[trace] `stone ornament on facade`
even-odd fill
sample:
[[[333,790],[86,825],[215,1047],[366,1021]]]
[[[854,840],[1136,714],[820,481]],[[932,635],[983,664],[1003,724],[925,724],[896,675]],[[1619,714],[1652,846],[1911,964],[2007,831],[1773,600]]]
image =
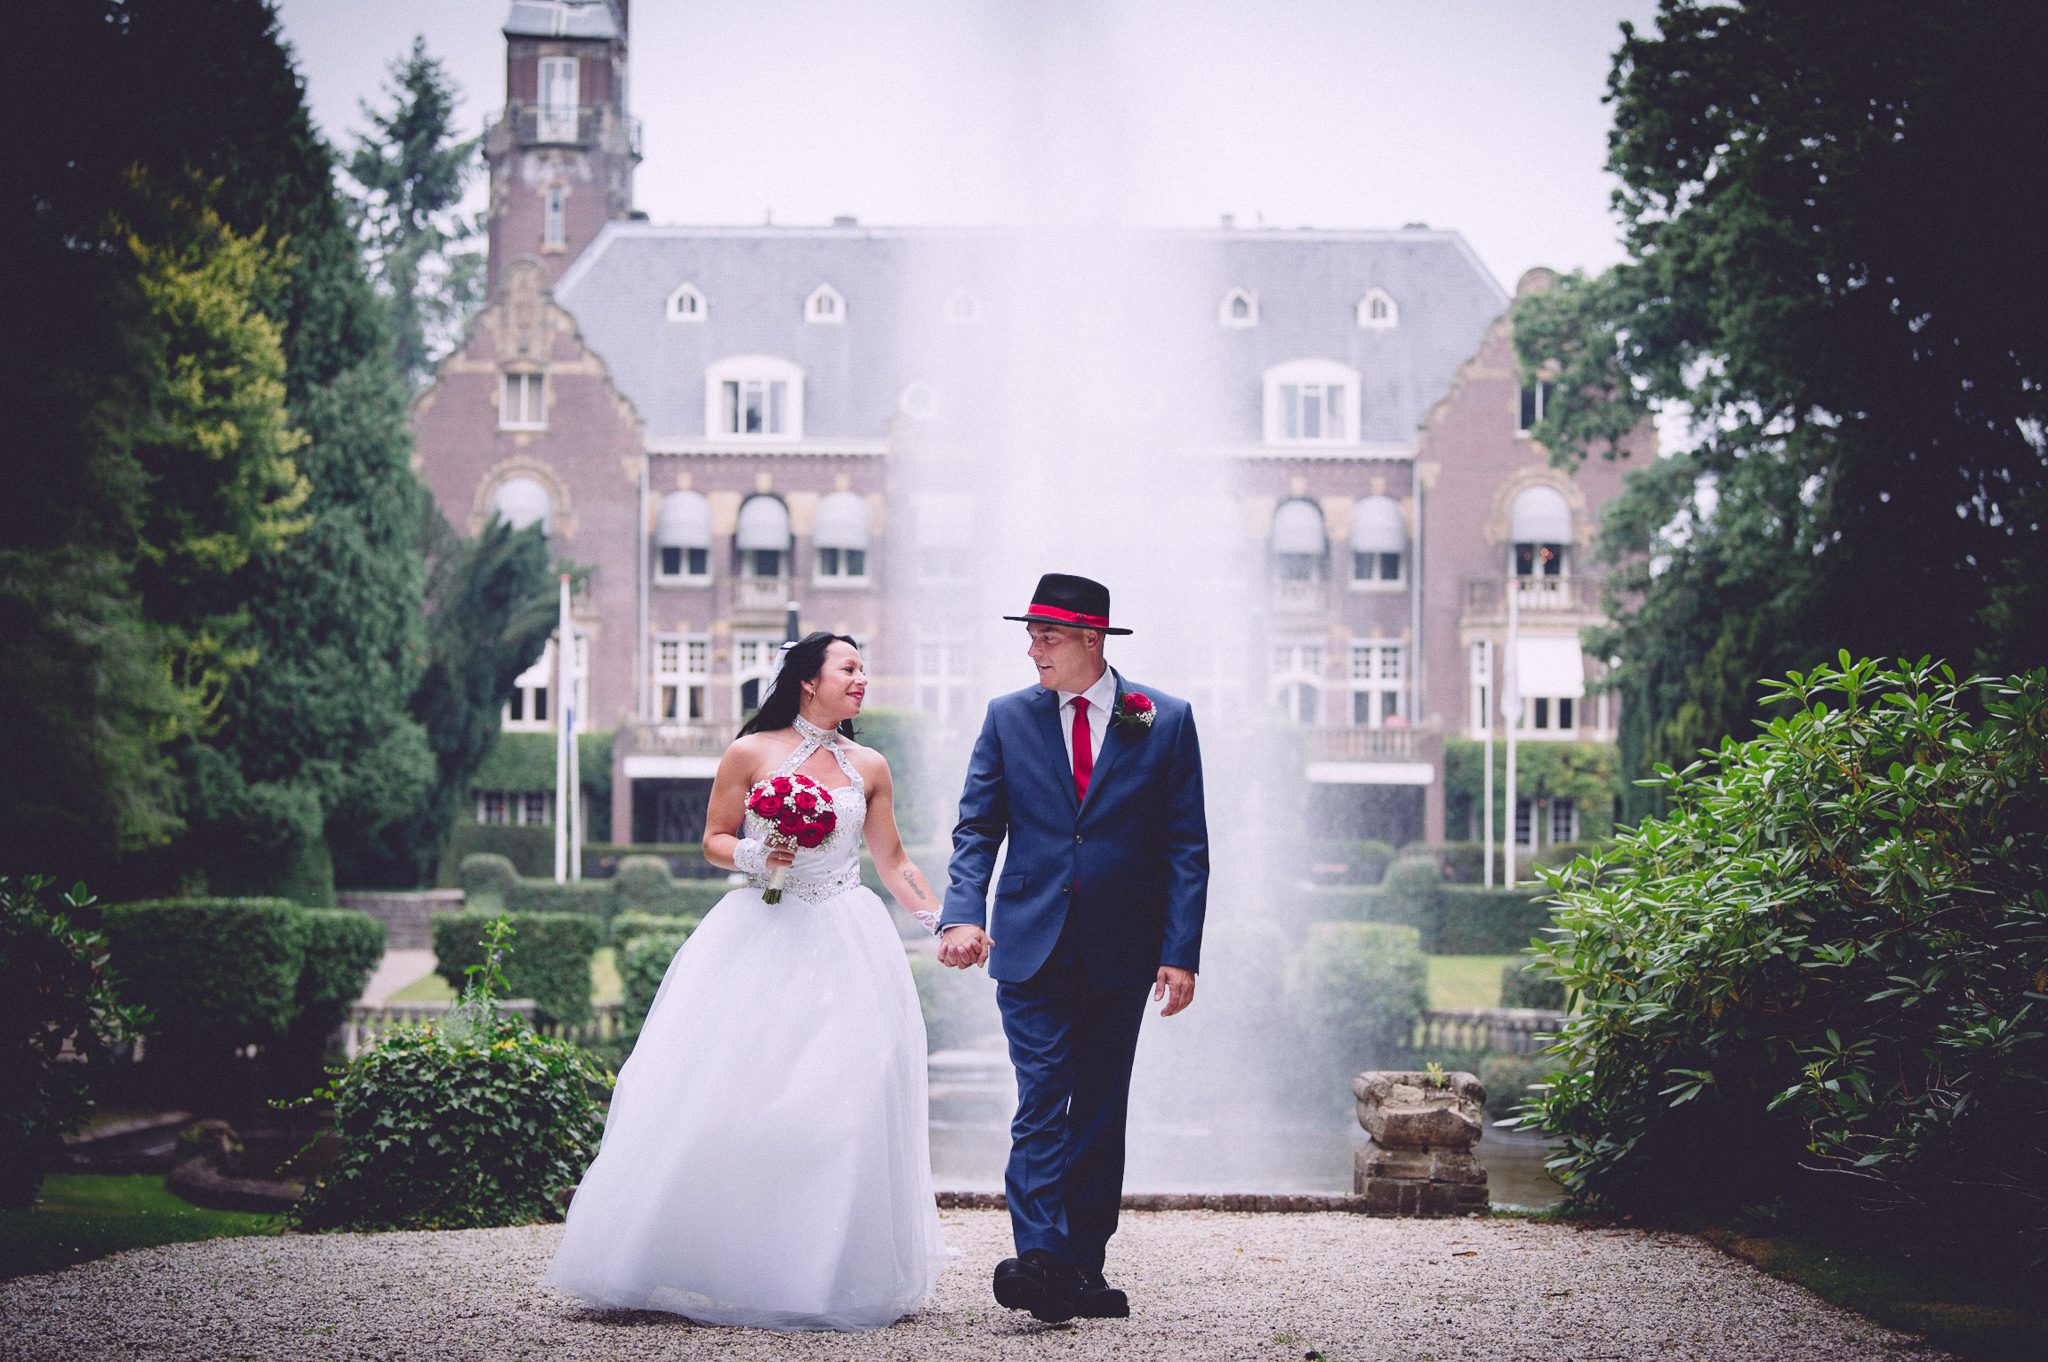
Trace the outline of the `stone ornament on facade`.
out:
[[[1355,1154],[1354,1193],[1366,1197],[1368,1214],[1431,1217],[1484,1213],[1489,1205],[1487,1172],[1472,1149],[1484,1136],[1486,1088],[1467,1072],[1367,1071],[1352,1081],[1359,1122],[1372,1138]]]

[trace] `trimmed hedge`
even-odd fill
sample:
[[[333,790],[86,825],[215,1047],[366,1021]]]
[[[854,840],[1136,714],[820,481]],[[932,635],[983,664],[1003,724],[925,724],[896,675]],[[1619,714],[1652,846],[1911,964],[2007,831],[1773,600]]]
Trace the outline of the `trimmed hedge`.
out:
[[[1406,1043],[1427,1000],[1427,965],[1419,935],[1414,928],[1380,923],[1320,923],[1310,926],[1305,945],[1288,964],[1289,1005],[1314,1070],[1354,1072],[1387,1064]]]
[[[1548,888],[1488,888],[1447,884],[1438,888],[1436,926],[1429,948],[1431,954],[1472,955],[1511,954],[1527,948],[1551,922],[1553,906]]]
[[[521,877],[508,859],[498,856],[480,855],[467,858],[462,865],[462,884],[469,909],[485,912],[588,914],[606,920],[625,909],[665,916],[702,915],[731,889],[724,881],[675,879],[665,860],[656,856],[629,856],[620,863],[618,874],[607,879],[557,884],[552,880]]]
[[[609,940],[614,947],[623,948],[626,944],[643,936],[679,933],[686,936],[698,926],[702,918],[694,915],[666,915],[627,910],[614,915],[609,925]]]
[[[1416,928],[1426,954],[1510,954],[1524,949],[1550,922],[1550,892],[1542,886],[1491,889],[1445,882],[1434,858],[1406,855],[1394,863],[1378,886],[1335,886],[1293,891],[1277,903],[1279,921],[1297,931],[1315,922],[1388,923]]]
[[[590,913],[507,913],[516,933],[506,958],[501,961],[508,997],[533,999],[538,1021],[580,1023],[591,1019],[591,961],[603,937],[601,919]],[[466,912],[441,915],[433,920],[436,972],[458,992],[466,988],[468,967],[483,964],[485,930],[499,914],[492,912]]]
[[[1522,964],[1508,964],[1502,971],[1501,1006],[1505,1008],[1528,1008],[1558,1011],[1565,1010],[1568,992],[1563,983],[1533,961]]]
[[[670,965],[696,924],[694,919],[664,919],[670,930],[635,935],[619,949],[617,960],[623,988],[622,1011],[623,1030],[629,1035],[637,1034],[642,1025]]]
[[[384,955],[386,932],[383,922],[359,911],[327,909],[300,910],[304,962],[297,986],[297,1011],[285,1041],[286,1058],[295,1079],[307,1084],[317,1082],[330,1038],[343,1023]]]

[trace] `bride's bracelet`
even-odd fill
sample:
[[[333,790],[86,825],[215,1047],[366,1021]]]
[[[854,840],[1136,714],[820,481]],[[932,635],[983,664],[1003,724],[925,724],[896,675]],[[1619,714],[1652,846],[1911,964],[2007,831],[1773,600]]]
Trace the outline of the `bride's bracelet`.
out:
[[[940,913],[932,910],[912,910],[911,915],[931,933],[937,935],[940,930]]]
[[[768,847],[760,839],[746,838],[737,841],[733,850],[732,857],[735,868],[751,876],[762,876],[767,874],[767,863]]]

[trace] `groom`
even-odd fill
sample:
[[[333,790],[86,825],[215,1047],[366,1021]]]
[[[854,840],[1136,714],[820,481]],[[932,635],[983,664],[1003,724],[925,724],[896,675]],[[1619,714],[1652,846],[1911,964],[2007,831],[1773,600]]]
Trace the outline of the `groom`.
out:
[[[1103,636],[1133,632],[1111,626],[1108,588],[1084,577],[1045,574],[1022,620],[1039,684],[993,700],[973,752],[955,833],[939,946],[941,962],[961,969],[986,961],[994,979],[1019,1091],[1005,1188],[1018,1254],[995,1267],[997,1302],[1047,1322],[1129,1315],[1128,1298],[1103,1278],[1105,1248],[1117,1225],[1123,1175],[1129,1080],[1147,989],[1169,1017],[1189,1006],[1194,993],[1209,871],[1200,756],[1189,704],[1131,683],[1104,663]],[[1009,850],[996,888],[994,936],[985,930],[988,887],[1005,837]]]

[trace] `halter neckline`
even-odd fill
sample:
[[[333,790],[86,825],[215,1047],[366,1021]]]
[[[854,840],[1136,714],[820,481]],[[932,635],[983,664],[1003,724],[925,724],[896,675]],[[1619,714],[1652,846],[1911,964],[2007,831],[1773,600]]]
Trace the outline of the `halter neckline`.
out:
[[[830,741],[837,730],[823,728],[808,721],[799,714],[793,718],[793,726],[802,739],[815,740],[821,745]]]

